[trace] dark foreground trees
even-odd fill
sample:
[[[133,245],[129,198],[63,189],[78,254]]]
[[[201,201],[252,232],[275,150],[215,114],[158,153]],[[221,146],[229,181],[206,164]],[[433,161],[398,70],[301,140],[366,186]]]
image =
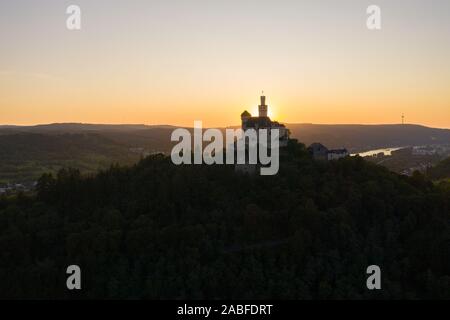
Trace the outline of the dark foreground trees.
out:
[[[282,156],[279,174],[275,176],[250,176],[235,174],[232,166],[174,166],[169,159],[162,156],[152,156],[129,168],[115,166],[94,176],[81,176],[77,170],[61,170],[56,178],[45,174],[40,180],[36,196],[0,200],[0,298],[145,298],[156,299],[179,298],[256,298],[305,299],[450,298],[450,198],[449,191],[434,185],[422,176],[402,177],[358,158],[350,158],[328,163],[315,162],[306,153],[303,146],[293,142]],[[76,293],[66,290],[66,267],[73,264],[80,265],[82,272],[82,290]],[[366,288],[366,267],[372,264],[380,265],[382,273],[382,290],[370,291]]]

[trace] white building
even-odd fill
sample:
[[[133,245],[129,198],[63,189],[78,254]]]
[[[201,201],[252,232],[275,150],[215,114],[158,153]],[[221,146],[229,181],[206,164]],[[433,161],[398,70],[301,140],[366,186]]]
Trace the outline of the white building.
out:
[[[327,156],[329,161],[332,160],[338,160],[338,159],[347,157],[349,154],[349,152],[345,148],[343,149],[339,149],[329,150]]]
[[[308,147],[308,151],[310,152],[314,159],[319,160],[329,160],[327,161],[336,160],[349,156],[349,154],[348,150],[344,148],[342,149],[334,149],[330,150],[320,143],[313,143]]]

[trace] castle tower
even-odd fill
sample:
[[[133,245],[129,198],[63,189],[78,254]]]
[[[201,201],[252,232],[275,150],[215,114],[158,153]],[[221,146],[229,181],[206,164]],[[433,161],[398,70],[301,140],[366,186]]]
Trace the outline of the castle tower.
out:
[[[258,107],[259,115],[259,117],[267,117],[267,113],[268,107],[265,103],[265,101],[266,97],[263,95],[259,98],[261,99],[261,103]]]
[[[247,121],[251,118],[251,114],[247,111],[245,111],[241,114],[242,128],[244,130],[245,130],[247,126]]]

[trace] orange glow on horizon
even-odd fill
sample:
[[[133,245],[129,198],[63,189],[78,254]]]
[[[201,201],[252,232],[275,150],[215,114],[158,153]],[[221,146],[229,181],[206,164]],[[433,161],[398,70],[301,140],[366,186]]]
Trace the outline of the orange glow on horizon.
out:
[[[24,10],[20,2],[6,2],[0,11],[0,36],[3,45],[0,61],[0,125],[27,125],[66,122],[192,126],[195,120],[201,120],[206,127],[220,127],[240,125],[240,113],[246,110],[257,117],[260,93],[264,89],[270,119],[285,123],[350,124],[401,124],[401,115],[405,113],[405,123],[450,129],[450,42],[445,40],[449,38],[450,20],[446,4],[422,2],[406,7],[394,1],[386,2],[382,10],[391,16],[380,31],[367,31],[363,7],[360,12],[356,0],[342,2],[288,1],[282,5],[273,0],[257,6],[238,1],[200,1],[187,5],[177,1],[122,1],[120,5],[109,5],[107,15],[100,1],[84,1],[82,9],[90,14],[79,31],[68,31],[64,22],[64,11],[50,1],[39,5],[36,10]],[[423,23],[411,23],[411,17],[427,18]],[[39,4],[30,1],[30,8]],[[35,12],[43,12],[44,19]]]

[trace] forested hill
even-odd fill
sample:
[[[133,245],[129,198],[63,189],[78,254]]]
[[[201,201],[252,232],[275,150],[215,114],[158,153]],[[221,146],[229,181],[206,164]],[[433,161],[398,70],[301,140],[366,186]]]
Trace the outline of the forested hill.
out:
[[[203,298],[207,299],[226,298],[246,299],[273,298],[287,299],[338,298],[372,299],[385,298],[450,298],[450,194],[417,174],[411,178],[397,175],[357,157],[331,162],[314,162],[307,153],[303,145],[292,142],[282,156],[279,174],[275,176],[248,176],[235,173],[232,166],[174,166],[169,159],[162,156],[150,156],[132,167],[113,167],[94,176],[82,177],[76,170],[63,170],[54,178],[47,175],[40,178],[37,196],[32,199],[20,194],[16,199],[0,199],[0,298]],[[75,264],[82,268],[82,290],[75,293],[66,290],[66,267]],[[366,287],[366,268],[373,264],[380,265],[382,273],[382,290],[369,291]]]
[[[0,184],[4,182],[14,182],[33,181],[39,178],[43,173],[50,172],[56,172],[60,169],[66,167],[73,167],[81,170],[84,172],[95,172],[100,168],[107,168],[113,163],[131,164],[136,163],[139,159],[139,155],[130,152],[128,147],[105,136],[100,134],[87,132],[83,133],[69,133],[54,135],[24,132],[7,135],[0,135]]]
[[[101,168],[108,167],[111,163],[129,164],[134,163],[143,155],[163,152],[169,155],[174,144],[170,138],[173,131],[177,127],[165,125],[148,126],[144,125],[115,125],[71,123],[63,123],[33,126],[0,126],[0,184],[31,182],[44,172],[55,172],[60,168],[69,166],[79,169],[84,173],[89,173]],[[447,146],[450,142],[450,130],[424,127],[419,125],[328,125],[306,124],[286,124],[292,133],[291,137],[297,139],[308,146],[314,142],[320,142],[329,148],[346,148],[352,153],[388,147],[393,147],[442,144]]]
[[[350,124],[346,125],[340,124],[333,125],[307,124],[286,124],[291,131],[292,136],[307,144],[315,142],[320,142],[329,147],[334,148],[339,148],[344,147],[355,153],[375,149],[391,147],[414,146],[440,144],[450,144],[450,130],[426,127],[421,125],[407,124],[364,125]]]
[[[427,174],[428,174],[430,178],[438,180],[439,179],[446,179],[450,180],[450,157],[443,160],[436,165],[436,166],[429,168]]]

